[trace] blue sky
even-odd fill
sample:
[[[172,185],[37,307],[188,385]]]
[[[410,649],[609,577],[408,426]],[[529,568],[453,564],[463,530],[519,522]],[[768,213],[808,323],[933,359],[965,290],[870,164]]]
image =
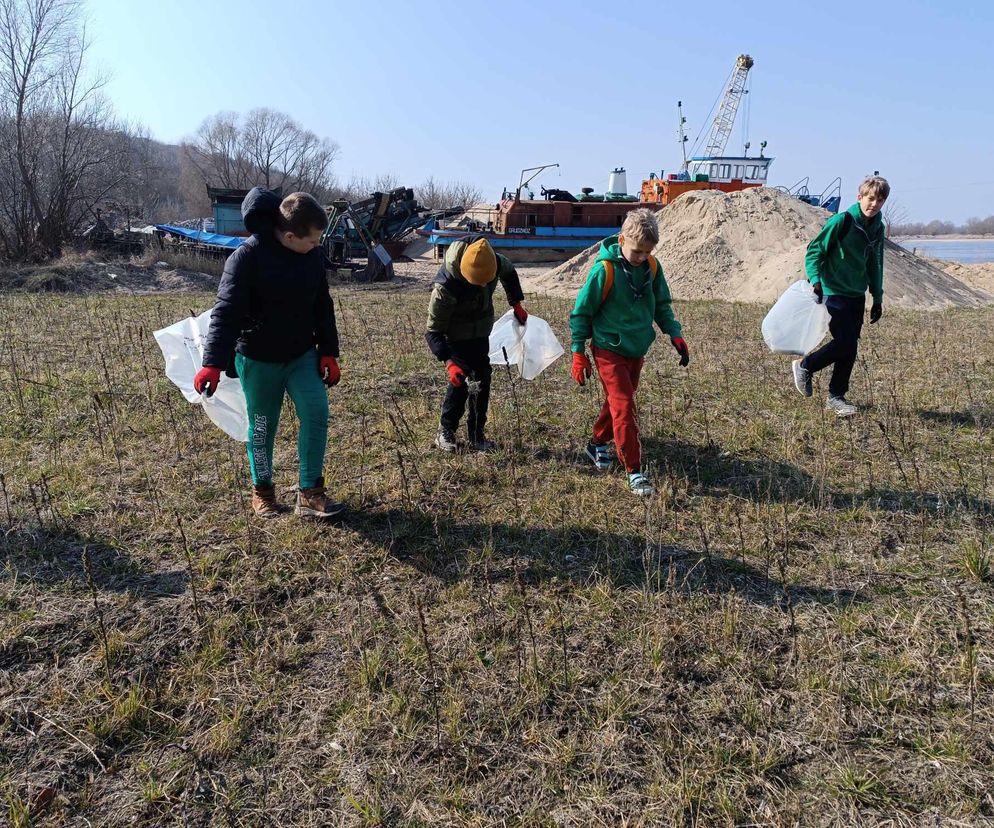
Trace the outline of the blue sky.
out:
[[[701,3],[516,0],[445,2],[270,0],[176,0],[166,3],[89,0],[87,10],[91,66],[110,75],[108,92],[120,115],[143,122],[157,139],[173,142],[192,135],[205,118],[223,109],[244,112],[262,105],[286,112],[308,128],[341,144],[337,175],[392,173],[411,186],[427,178],[472,181],[494,200],[505,186],[516,186],[521,168],[559,162],[534,183],[574,190],[586,185],[603,192],[612,167],[626,166],[630,193],[650,171],[679,169],[676,102],[682,99],[692,140],[699,132],[739,52],[751,53],[748,136],[755,150],[764,138],[773,157],[771,183],[790,185],[807,175],[815,192],[840,175],[847,202],[863,176],[877,169],[893,183],[893,197],[914,221],[941,218],[956,221],[994,214],[994,103],[989,60],[994,4],[978,2],[718,2]],[[741,151],[744,104],[728,150]]]

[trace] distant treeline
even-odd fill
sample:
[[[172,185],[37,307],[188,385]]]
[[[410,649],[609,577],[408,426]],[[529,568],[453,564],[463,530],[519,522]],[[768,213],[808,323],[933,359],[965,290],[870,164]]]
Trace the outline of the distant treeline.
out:
[[[951,222],[938,220],[933,220],[929,222],[917,222],[894,223],[890,225],[889,235],[894,236],[943,235],[959,234],[974,235],[994,234],[994,214],[985,218],[971,218],[961,225],[957,225]]]
[[[144,127],[118,117],[106,92],[106,79],[85,69],[87,46],[83,0],[0,0],[0,261],[42,260],[57,255],[99,219],[114,228],[210,216],[207,186],[244,189],[259,185],[290,191],[305,190],[326,203],[339,198],[353,200],[401,186],[412,186],[420,202],[429,209],[476,204],[482,196],[473,183],[438,181],[431,177],[421,182],[401,181],[392,174],[339,180],[333,167],[340,148],[333,140],[315,134],[284,113],[261,107],[247,113],[221,112],[207,118],[195,134],[177,146],[155,142]]]

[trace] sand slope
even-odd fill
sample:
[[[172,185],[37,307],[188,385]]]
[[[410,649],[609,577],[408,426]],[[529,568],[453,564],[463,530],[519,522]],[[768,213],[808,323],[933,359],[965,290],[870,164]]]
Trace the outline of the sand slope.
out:
[[[994,262],[976,263],[962,263],[931,258],[927,260],[934,266],[941,269],[958,280],[974,288],[994,294]]]
[[[771,188],[759,188],[728,194],[712,191],[689,192],[658,213],[662,239],[655,249],[676,299],[717,299],[771,304],[790,283],[804,277],[804,256],[808,242],[815,236],[830,214]],[[885,300],[887,304],[924,309],[978,305],[994,302],[994,295],[972,287],[924,260],[887,241],[885,253]],[[573,295],[583,283],[595,259],[598,246],[593,246],[540,277],[528,280],[526,290],[562,295]]]

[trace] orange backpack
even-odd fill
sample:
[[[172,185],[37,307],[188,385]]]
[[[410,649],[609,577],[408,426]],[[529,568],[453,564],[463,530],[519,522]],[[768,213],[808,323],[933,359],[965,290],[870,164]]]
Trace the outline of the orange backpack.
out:
[[[605,271],[605,280],[601,296],[601,305],[604,303],[613,287],[614,281],[614,266],[612,261],[608,260],[601,261]],[[656,278],[659,266],[657,259],[650,255],[648,260],[652,281]]]

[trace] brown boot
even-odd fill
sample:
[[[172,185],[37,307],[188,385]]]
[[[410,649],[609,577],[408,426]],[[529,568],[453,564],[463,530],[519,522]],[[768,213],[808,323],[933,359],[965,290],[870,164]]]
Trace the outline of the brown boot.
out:
[[[295,512],[296,516],[312,518],[326,519],[338,516],[345,510],[345,504],[331,500],[327,497],[323,478],[318,478],[315,487],[299,490]]]
[[[252,507],[255,514],[266,519],[277,517],[281,511],[280,507],[276,498],[275,487],[271,484],[267,485],[259,485],[253,486]]]

